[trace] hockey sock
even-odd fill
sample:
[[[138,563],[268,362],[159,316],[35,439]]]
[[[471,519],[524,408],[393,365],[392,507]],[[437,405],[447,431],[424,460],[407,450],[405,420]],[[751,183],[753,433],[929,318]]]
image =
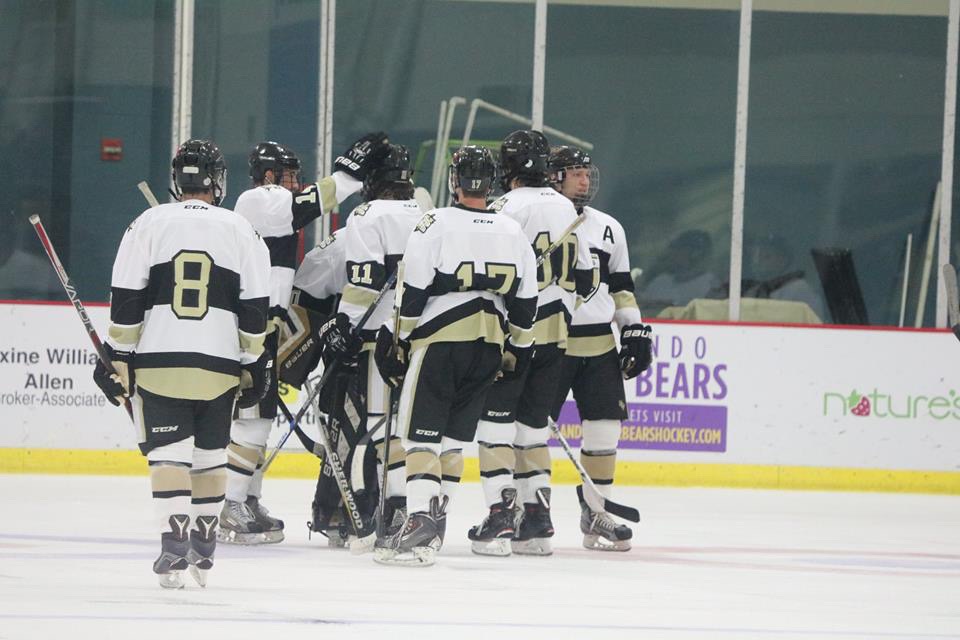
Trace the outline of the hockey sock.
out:
[[[515,477],[517,482],[518,496],[522,503],[537,503],[536,493],[537,489],[550,487],[551,464],[547,441],[548,430],[544,428],[537,429],[518,422],[516,432],[515,446],[516,452],[516,468]]]
[[[225,449],[208,449],[193,448],[193,467],[190,473],[192,492],[192,513],[195,530],[197,521],[200,516],[206,516],[219,517],[224,499],[224,495],[227,479],[226,474],[227,454]]]
[[[479,460],[481,481],[487,506],[500,503],[502,499],[501,493],[503,489],[514,486],[514,471],[516,464],[513,442],[516,432],[515,423],[498,423],[482,420],[478,422],[477,437],[479,448]]]
[[[390,445],[386,496],[390,497],[406,495],[406,486],[408,473],[405,467],[406,454],[400,438],[396,436],[391,436]],[[382,475],[384,446],[383,439],[376,443],[378,462],[381,466]]]
[[[259,499],[262,494],[262,487],[263,477],[262,468],[266,459],[265,448],[261,449],[255,472],[250,481],[247,491],[247,496],[251,496]],[[229,471],[228,473],[228,487],[229,485]]]
[[[226,495],[229,500],[242,502],[246,500],[254,474],[259,465],[272,424],[270,419],[240,419],[234,421],[231,427],[231,441],[227,451],[227,488]]]
[[[622,424],[617,420],[583,420],[582,427],[583,438],[581,447],[580,458],[582,466],[603,496],[610,497],[616,465],[617,448]]]
[[[190,514],[191,492],[190,471],[192,464],[193,437],[153,449],[147,455],[157,530],[162,533],[170,530],[169,518],[173,514]]]
[[[407,479],[406,483],[407,513],[428,512],[431,498],[439,497],[441,486],[440,444],[406,442],[407,446],[412,446],[406,452],[406,463]]]
[[[462,442],[447,438],[443,438],[441,445],[442,452],[440,456],[441,472],[441,494],[449,498],[447,509],[449,510],[457,491],[463,473],[464,463],[462,452]]]

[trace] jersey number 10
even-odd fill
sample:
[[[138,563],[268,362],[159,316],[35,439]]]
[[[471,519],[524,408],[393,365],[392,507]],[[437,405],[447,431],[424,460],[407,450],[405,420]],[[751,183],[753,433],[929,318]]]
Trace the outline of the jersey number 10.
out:
[[[538,290],[542,290],[550,284],[554,282],[564,290],[572,292],[576,290],[575,269],[577,259],[578,241],[575,235],[569,234],[560,245],[540,266],[538,270]],[[535,237],[534,248],[537,255],[542,255],[551,246],[551,240],[549,232],[541,232]]]

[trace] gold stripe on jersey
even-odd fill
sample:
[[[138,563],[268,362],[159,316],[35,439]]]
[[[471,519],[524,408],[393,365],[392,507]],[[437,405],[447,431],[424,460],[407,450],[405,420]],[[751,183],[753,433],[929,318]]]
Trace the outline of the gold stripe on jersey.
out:
[[[432,343],[447,342],[467,342],[481,339],[485,342],[502,346],[505,338],[501,317],[497,314],[482,310],[455,321],[427,336],[411,341],[411,351],[421,349]]]
[[[137,324],[128,326],[113,324],[109,327],[108,334],[112,341],[120,345],[135,345],[139,340],[143,326],[142,322]]]
[[[634,308],[639,308],[632,290],[628,291],[624,290],[612,293],[611,296],[614,301],[616,309],[627,308],[631,307]]]
[[[239,343],[241,351],[245,352],[255,357],[259,357],[264,350],[265,334],[261,333],[257,334],[249,334],[239,329]]]
[[[239,385],[239,376],[225,373],[215,372],[193,367],[166,367],[162,368],[136,368],[136,385],[149,392],[166,397],[190,400],[213,400]]]
[[[341,304],[349,304],[359,306],[366,309],[375,301],[378,294],[378,291],[361,287],[349,283],[344,287]]]
[[[399,324],[399,332],[404,335],[409,335],[416,327],[419,321],[419,317],[414,318],[410,318],[401,316]],[[391,329],[392,332],[392,326]]]
[[[566,349],[566,355],[576,357],[592,357],[601,355],[611,350],[616,348],[616,342],[612,332],[602,336],[584,336],[586,337],[569,336],[567,340]]]
[[[533,329],[534,342],[538,345],[551,344],[556,344],[562,348],[565,347],[567,340],[567,319],[563,311],[557,311],[557,312],[535,322]]]

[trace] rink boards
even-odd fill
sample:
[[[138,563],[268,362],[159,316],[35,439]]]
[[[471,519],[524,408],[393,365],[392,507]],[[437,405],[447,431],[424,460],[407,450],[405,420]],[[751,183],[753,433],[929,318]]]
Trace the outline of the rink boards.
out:
[[[960,494],[960,397],[953,373],[960,367],[960,344],[947,330],[905,331],[712,323],[654,322],[656,354],[654,365],[639,378],[625,383],[628,418],[623,424],[616,482],[626,484],[906,491]],[[0,472],[99,473],[144,474],[147,468],[137,451],[134,432],[124,412],[106,403],[91,379],[95,353],[72,307],[63,304],[0,304]],[[317,460],[291,438],[270,474],[293,477],[316,477]],[[574,446],[579,442],[580,426],[574,403],[568,401],[559,419],[561,429]],[[575,472],[558,446],[553,451],[555,481],[574,482]],[[101,333],[107,326],[107,308],[98,305],[88,310]],[[477,479],[476,446],[467,449],[466,479]],[[271,439],[277,441],[287,427],[279,424]],[[294,407],[301,401],[291,389],[287,398]],[[310,417],[307,432],[315,429]]]

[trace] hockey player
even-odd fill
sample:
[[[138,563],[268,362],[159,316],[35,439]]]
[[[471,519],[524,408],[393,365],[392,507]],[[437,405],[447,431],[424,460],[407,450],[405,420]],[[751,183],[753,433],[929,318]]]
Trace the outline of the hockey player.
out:
[[[234,404],[247,408],[259,402],[270,384],[272,362],[264,347],[269,297],[269,252],[247,220],[218,206],[225,194],[225,167],[222,153],[211,140],[191,140],[181,145],[173,160],[173,181],[180,201],[149,208],[130,225],[121,242],[112,273],[110,325],[106,346],[118,374],[109,377],[102,362],[97,363],[93,379],[115,405],[119,396],[130,396],[143,454],[147,457],[162,549],[153,567],[162,587],[182,588],[182,572],[188,568],[199,584],[205,586],[216,545],[216,533],[226,485],[227,447]]]
[[[387,294],[359,333],[360,341],[353,338],[360,320],[403,256],[410,235],[424,213],[415,199],[410,155],[405,146],[391,144],[389,151],[381,165],[369,173],[364,181],[362,195],[364,202],[351,212],[343,234],[347,283],[344,288],[334,325],[326,334],[327,352],[342,362],[353,362],[360,351],[358,374],[360,395],[366,398],[367,419],[372,422],[385,413],[391,395],[389,389],[378,373],[373,357],[377,329],[391,313],[394,291]],[[389,527],[393,522],[398,527],[403,518],[405,479],[403,451],[396,436],[392,436],[389,461],[383,465],[383,437],[375,440],[378,457],[387,474],[387,511],[382,517]]]
[[[298,231],[360,189],[366,173],[382,159],[387,144],[386,133],[376,132],[362,137],[335,161],[333,174],[301,190],[301,164],[295,153],[283,145],[269,141],[258,143],[249,155],[249,171],[254,187],[239,195],[234,211],[248,220],[265,241],[270,251],[270,324],[265,346],[276,360],[278,344],[278,327],[286,321],[297,257]],[[262,478],[261,467],[270,430],[277,413],[277,384],[274,375],[274,383],[261,405],[240,411],[232,426],[228,457],[226,499],[221,517],[220,541],[243,544],[272,543],[283,541],[283,520],[271,517],[260,501]]]
[[[457,204],[424,214],[407,244],[398,337],[395,341],[389,321],[379,331],[375,355],[382,375],[394,385],[403,380],[397,422],[406,456],[408,518],[393,535],[377,543],[374,560],[385,564],[430,565],[443,542],[447,506],[463,472],[462,446],[473,439],[488,390],[500,370],[505,379],[522,376],[532,353],[533,322],[537,296],[535,257],[525,234],[514,220],[486,209],[486,200],[496,175],[493,154],[483,147],[466,146],[455,153],[449,171],[450,190]]]
[[[341,293],[346,285],[344,229],[339,229],[308,253],[296,273],[286,334],[281,349],[280,381],[300,388],[320,362],[325,329],[332,326],[328,321],[335,315]],[[363,401],[359,396],[354,373],[350,367],[344,376],[337,374],[328,386],[334,389],[320,393],[319,403],[338,428],[327,432],[349,476],[352,439],[343,435],[346,430],[353,437],[362,429],[366,415]],[[341,505],[341,498],[331,471],[325,463],[319,475],[308,524],[309,529],[325,535],[331,547],[347,546],[351,531],[349,521]],[[372,516],[373,499],[362,500],[367,494],[355,496],[364,516]],[[371,471],[376,473],[375,462]],[[343,427],[350,422],[349,430]]]
[[[567,330],[578,296],[585,297],[590,293],[594,274],[591,254],[575,233],[562,237],[578,216],[571,202],[549,186],[547,165],[549,150],[547,139],[538,131],[521,130],[512,133],[504,139],[500,149],[501,181],[505,194],[491,205],[490,209],[518,222],[538,256],[555,242],[562,243],[538,269],[538,307],[534,331],[535,344],[533,360],[525,375],[499,382],[492,387],[477,431],[481,477],[486,502],[490,510],[488,517],[469,531],[473,552],[486,555],[509,555],[512,551],[523,554],[549,555],[553,529],[550,513],[550,461],[548,447],[548,420],[556,390],[561,359],[566,344]],[[513,514],[519,498],[523,513]]]
[[[585,220],[578,229],[579,238],[588,245],[599,266],[599,285],[593,295],[574,312],[553,410],[553,420],[557,419],[571,386],[582,422],[581,463],[600,492],[609,498],[613,482],[621,423],[627,416],[623,379],[632,379],[651,364],[651,327],[643,323],[634,295],[625,233],[619,222],[609,215],[589,206],[599,187],[599,172],[590,155],[577,147],[562,146],[552,150],[550,158],[551,180],[558,191],[571,200]],[[581,529],[586,549],[625,551],[630,549],[632,532],[628,526],[616,523],[608,513],[596,513],[581,501]],[[619,328],[621,348],[619,354],[611,325],[614,321]]]

